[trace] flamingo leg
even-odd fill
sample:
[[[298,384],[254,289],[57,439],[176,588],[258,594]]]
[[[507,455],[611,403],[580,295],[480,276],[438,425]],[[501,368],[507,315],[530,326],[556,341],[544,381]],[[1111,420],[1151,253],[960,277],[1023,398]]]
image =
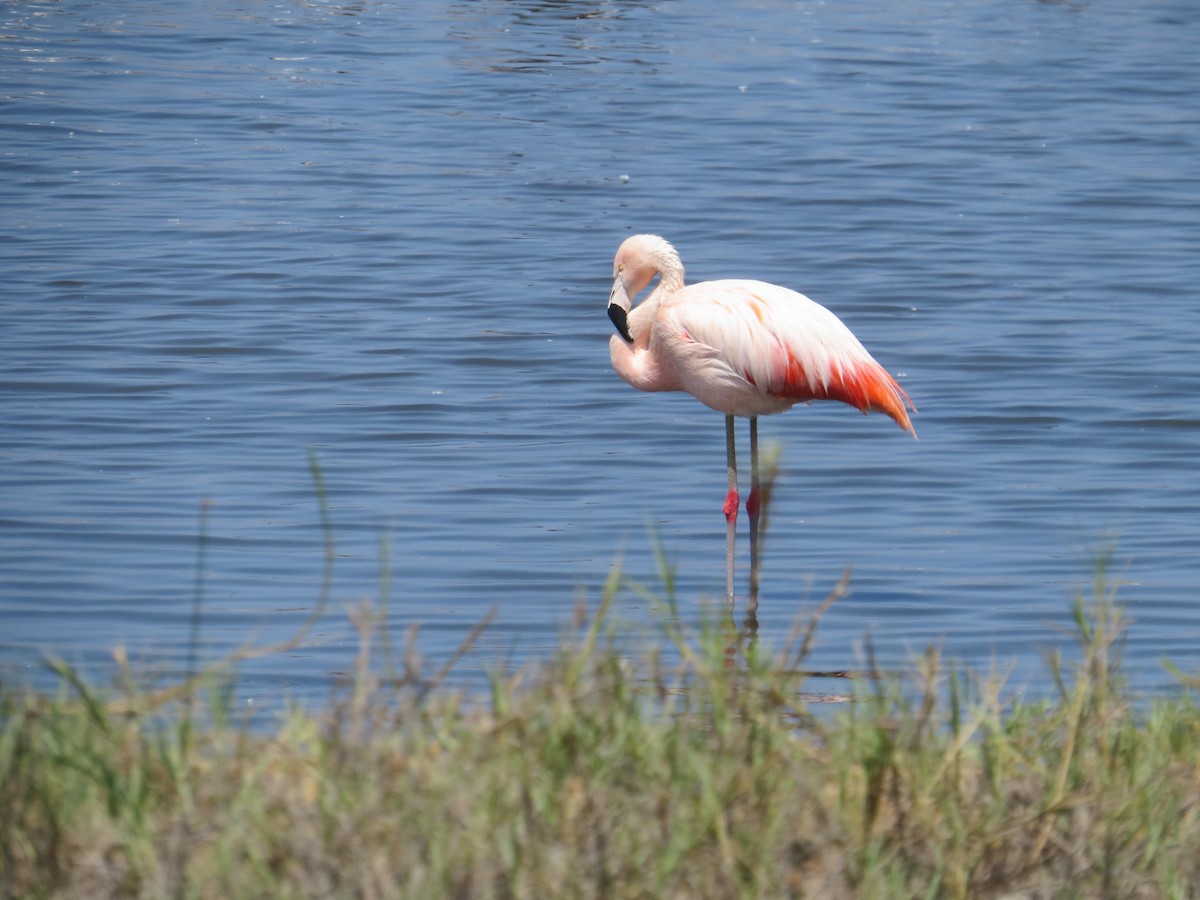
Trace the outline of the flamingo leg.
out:
[[[757,417],[750,417],[751,491],[746,503],[746,507],[750,526],[749,536],[750,546],[750,606],[757,606],[760,575],[759,542],[760,513],[761,509]]]
[[[737,469],[735,443],[734,416],[726,415],[727,462],[728,492],[723,507],[723,511],[727,522],[726,573],[727,600],[731,605],[734,600],[734,561],[736,526],[739,503]]]

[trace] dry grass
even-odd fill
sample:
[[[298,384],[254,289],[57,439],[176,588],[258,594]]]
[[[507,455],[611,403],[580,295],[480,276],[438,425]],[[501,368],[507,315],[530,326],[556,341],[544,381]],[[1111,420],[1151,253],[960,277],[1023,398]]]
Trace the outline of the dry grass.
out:
[[[116,691],[100,691],[56,661],[62,687],[54,697],[0,685],[0,891],[5,897],[290,898],[490,897],[667,898],[783,897],[1200,898],[1200,715],[1191,678],[1171,698],[1142,701],[1129,695],[1120,675],[1119,647],[1125,628],[1101,552],[1091,596],[1074,600],[1079,662],[1048,662],[1054,696],[1035,704],[1004,701],[998,681],[945,665],[936,650],[927,652],[908,680],[868,678],[840,715],[814,719],[803,707],[804,664],[821,614],[846,591],[845,580],[781,649],[770,654],[727,623],[685,634],[673,622],[673,573],[660,554],[665,610],[658,638],[633,651],[619,649],[608,609],[625,585],[614,571],[594,614],[583,611],[553,658],[517,673],[497,673],[487,697],[465,696],[443,686],[446,669],[425,674],[411,646],[397,657],[385,628],[386,607],[355,612],[362,639],[355,676],[340,700],[324,711],[293,710],[272,730],[231,720],[231,684],[238,660],[293,647],[325,610],[334,551],[316,459],[312,468],[326,534],[326,572],[314,611],[291,640],[269,648],[242,648],[220,667],[199,671],[190,653],[181,684],[143,692],[126,668]],[[196,642],[203,604],[199,579],[190,629]]]

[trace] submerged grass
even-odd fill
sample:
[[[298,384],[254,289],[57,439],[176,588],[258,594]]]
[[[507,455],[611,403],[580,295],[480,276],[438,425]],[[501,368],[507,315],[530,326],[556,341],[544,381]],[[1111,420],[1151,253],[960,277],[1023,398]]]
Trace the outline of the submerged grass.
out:
[[[618,651],[609,609],[622,584],[614,575],[593,615],[582,614],[553,657],[534,667],[492,676],[490,697],[471,697],[438,685],[413,659],[372,664],[374,614],[357,613],[364,639],[357,674],[341,700],[319,714],[295,708],[272,730],[233,721],[228,678],[209,670],[180,693],[101,692],[59,662],[62,687],[55,695],[0,689],[0,891],[14,897],[1200,897],[1200,712],[1187,685],[1171,698],[1135,703],[1120,678],[1121,615],[1102,567],[1092,597],[1074,600],[1079,662],[1049,661],[1055,695],[1035,703],[1002,700],[1000,681],[947,666],[935,649],[925,653],[906,682],[870,678],[839,714],[815,719],[803,713],[801,668],[815,621],[775,652],[747,645],[730,655],[731,631],[716,626],[688,634],[672,624],[638,652]]]

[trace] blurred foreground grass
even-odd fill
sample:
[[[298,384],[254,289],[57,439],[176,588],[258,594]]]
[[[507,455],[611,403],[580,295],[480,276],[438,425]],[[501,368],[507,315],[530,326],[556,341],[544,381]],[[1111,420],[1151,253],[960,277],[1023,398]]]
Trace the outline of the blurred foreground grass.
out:
[[[614,574],[595,612],[580,616],[555,655],[535,667],[493,676],[490,697],[467,696],[441,686],[407,655],[372,664],[377,617],[362,611],[359,670],[341,699],[322,712],[293,710],[272,730],[232,721],[230,669],[204,671],[176,690],[150,694],[128,685],[103,692],[57,662],[63,688],[54,696],[0,687],[0,888],[7,897],[1200,897],[1200,718],[1192,682],[1167,699],[1137,700],[1124,687],[1118,659],[1124,623],[1101,564],[1091,597],[1075,599],[1079,662],[1048,661],[1051,697],[1034,703],[1002,699],[999,681],[948,666],[930,649],[905,680],[863,679],[854,700],[816,720],[803,710],[802,667],[816,620],[771,653],[720,626],[689,633],[663,623],[659,644],[618,652],[608,609],[622,585]]]

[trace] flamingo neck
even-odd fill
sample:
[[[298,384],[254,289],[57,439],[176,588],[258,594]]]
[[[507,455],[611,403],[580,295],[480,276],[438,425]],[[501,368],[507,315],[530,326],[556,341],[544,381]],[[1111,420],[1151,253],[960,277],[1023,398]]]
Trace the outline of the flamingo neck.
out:
[[[667,266],[659,270],[660,280],[653,294],[660,299],[685,287],[683,266]]]
[[[629,316],[629,329],[634,341],[628,343],[618,335],[610,338],[610,353],[614,369],[621,378],[636,389],[649,392],[682,390],[682,382],[674,367],[664,363],[660,355],[652,350],[654,321],[660,301],[661,285],[648,298],[637,306]]]

